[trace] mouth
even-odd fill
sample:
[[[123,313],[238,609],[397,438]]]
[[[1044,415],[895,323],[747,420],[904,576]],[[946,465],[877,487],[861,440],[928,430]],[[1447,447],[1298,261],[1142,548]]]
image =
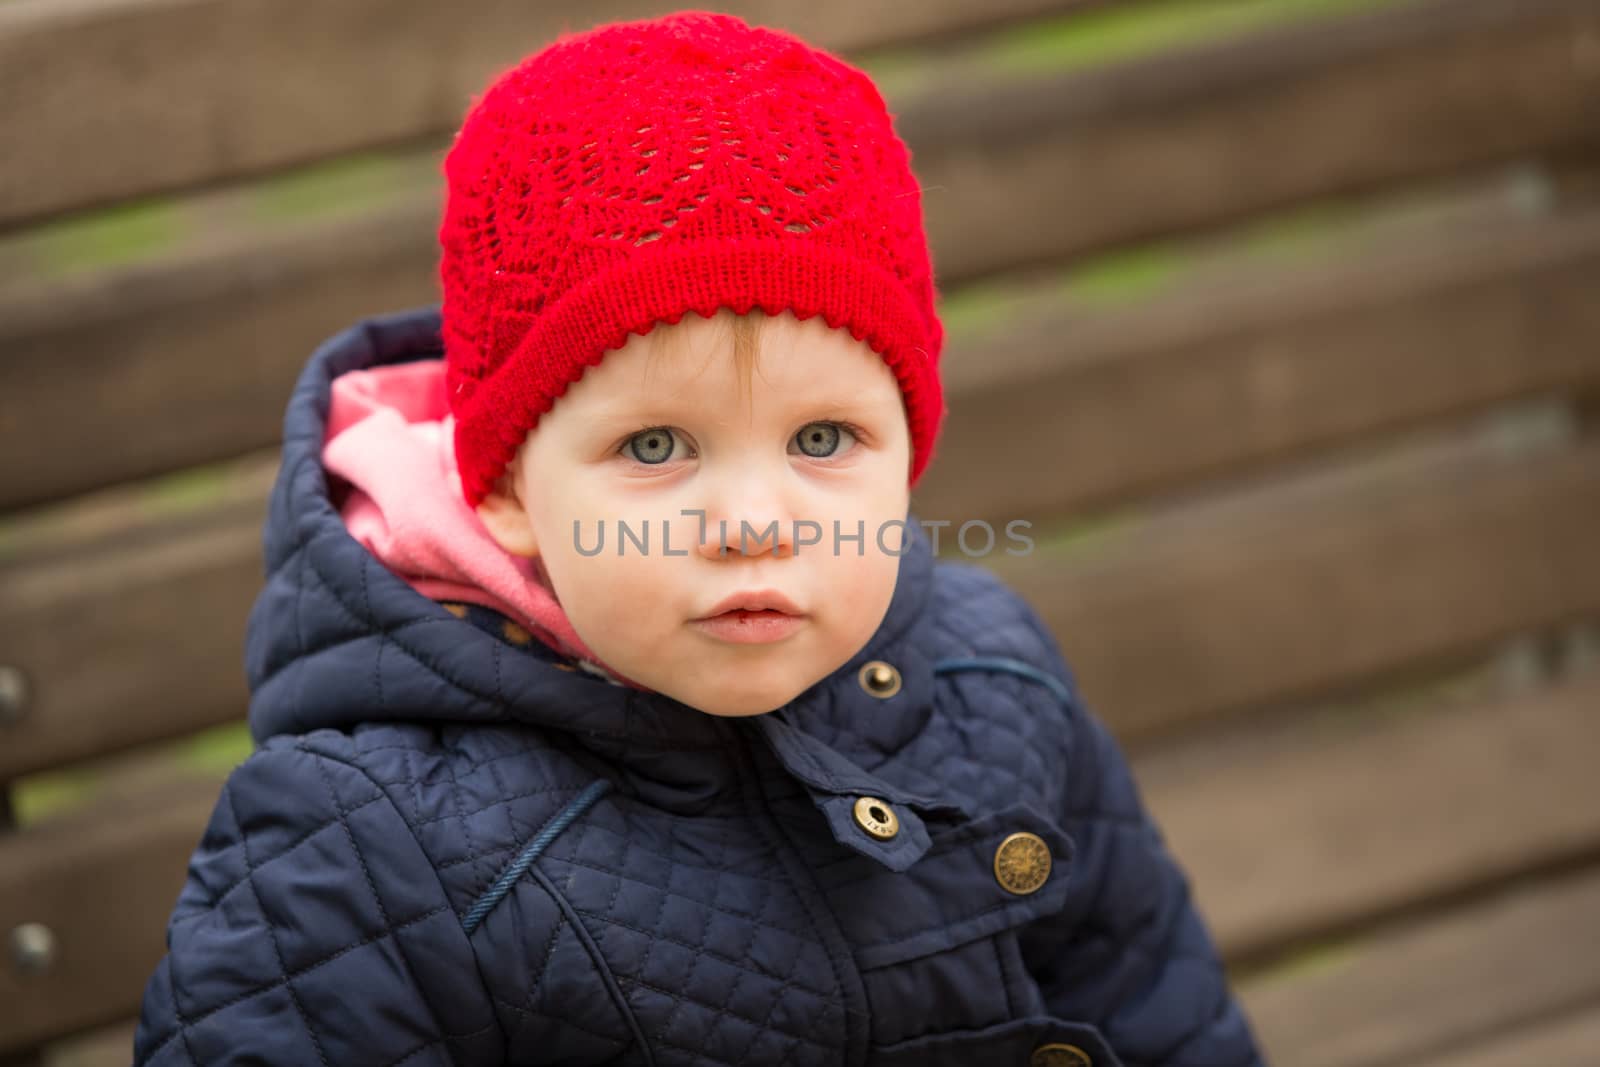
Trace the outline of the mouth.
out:
[[[700,621],[727,616],[750,615],[779,615],[803,618],[804,613],[788,597],[773,589],[741,591],[725,598],[712,607],[710,611],[693,621]]]
[[[772,643],[788,637],[801,628],[807,618],[793,602],[775,590],[761,590],[734,594],[715,605],[709,614],[691,620],[692,625],[706,635],[729,643],[744,644]]]

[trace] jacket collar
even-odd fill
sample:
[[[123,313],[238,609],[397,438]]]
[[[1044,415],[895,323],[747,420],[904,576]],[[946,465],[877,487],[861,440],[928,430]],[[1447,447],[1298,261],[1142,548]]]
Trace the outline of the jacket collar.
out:
[[[269,579],[251,615],[247,644],[251,731],[256,738],[382,720],[493,724],[524,723],[558,731],[604,760],[629,780],[618,784],[655,803],[693,810],[730,786],[737,733],[763,748],[810,793],[840,841],[895,869],[904,869],[929,847],[922,817],[965,818],[959,801],[917,793],[863,767],[864,756],[895,752],[919,733],[932,700],[933,666],[918,651],[933,568],[932,548],[912,516],[894,596],[879,630],[852,660],[774,713],[722,721],[665,696],[617,686],[569,668],[549,649],[519,650],[456,618],[381,566],[343,527],[320,458],[333,378],[354,369],[442,356],[437,308],[429,307],[366,320],[332,338],[315,352],[296,386],[286,417],[282,464],[270,506],[264,541]],[[854,825],[851,811],[858,796],[873,796],[896,806],[902,829],[890,842],[877,842]],[[898,670],[902,688],[889,700],[876,697],[859,681],[861,668],[877,660]],[[344,679],[371,679],[377,693]]]

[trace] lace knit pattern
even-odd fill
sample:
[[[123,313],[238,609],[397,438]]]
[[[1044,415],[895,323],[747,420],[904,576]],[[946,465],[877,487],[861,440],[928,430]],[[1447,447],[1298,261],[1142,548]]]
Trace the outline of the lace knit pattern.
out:
[[[709,319],[719,308],[824,317],[882,355],[897,377],[905,399],[913,453],[912,484],[929,462],[944,410],[937,367],[943,340],[918,184],[882,96],[864,72],[781,31],[751,27],[733,15],[682,12],[652,20],[616,23],[561,38],[500,76],[474,105],[445,160],[447,200],[440,232],[444,343],[464,493],[474,506],[489,491],[537,420],[605,352],[693,310]]]

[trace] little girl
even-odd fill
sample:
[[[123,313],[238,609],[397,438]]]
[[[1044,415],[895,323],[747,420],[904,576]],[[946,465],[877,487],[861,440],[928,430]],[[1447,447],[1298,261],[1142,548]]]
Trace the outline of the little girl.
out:
[[[269,577],[250,618],[247,659],[256,752],[228,778],[168,926],[168,953],[147,985],[136,1064],[427,1065],[1031,1065],[1050,1067],[1249,1067],[1262,1063],[1180,871],[1144,810],[1121,753],[1086,708],[1050,635],[1027,604],[979,566],[935,561],[908,494],[930,461],[942,416],[940,324],[917,184],[882,98],[865,74],[792,36],[703,11],[570,33],[502,75],[474,105],[446,160],[441,307],[368,320],[332,339],[313,356],[291,399],[265,543]]]

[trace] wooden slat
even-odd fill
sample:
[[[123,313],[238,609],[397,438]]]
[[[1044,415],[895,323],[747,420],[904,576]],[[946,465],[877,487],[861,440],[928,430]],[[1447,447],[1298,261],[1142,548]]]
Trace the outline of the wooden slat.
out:
[[[1040,261],[1143,237],[1206,226],[1279,205],[1600,139],[1592,117],[1600,100],[1600,61],[1584,43],[1600,32],[1600,0],[1430,0],[1319,25],[1287,26],[1221,46],[1168,54],[1085,75],[1058,76],[1030,84],[946,80],[939,89],[905,102],[897,126],[915,150],[940,275],[949,283],[1017,261]]]
[[[1600,270],[1600,212],[1531,223],[1483,207],[1444,233],[1395,223],[1321,268],[1261,268],[1222,291],[1203,284],[1120,310],[1062,313],[1054,293],[1017,313],[1014,328],[1001,335],[953,338],[944,360],[952,410],[938,457],[917,499],[927,513],[996,517],[1073,508],[1161,482],[1415,419],[1600,377],[1600,308],[1587,296]],[[432,285],[406,253],[427,238],[421,217],[404,227],[371,218],[356,234],[324,235],[318,254],[251,271],[248,302],[231,310],[213,298],[230,284],[215,255],[198,254],[167,280],[187,310],[181,338],[168,336],[163,314],[141,322],[101,316],[93,289],[59,302],[19,298],[0,318],[0,331],[15,329],[1,375],[11,402],[0,409],[0,450],[33,457],[0,481],[0,507],[16,505],[219,455],[278,436],[279,405],[306,354],[369,296],[397,306],[412,292]],[[1055,495],[1040,498],[1039,459],[1063,448],[1116,460],[1071,465],[1047,481]],[[204,339],[206,367],[196,367],[196,339]],[[88,373],[68,379],[59,368],[75,363]],[[57,331],[69,316],[78,323],[70,337]],[[87,405],[97,412],[92,422],[75,417]]]
[[[1398,913],[1429,899],[1600,853],[1600,780],[1592,769],[1600,745],[1600,673],[1509,703],[1484,698],[1461,706],[1303,716],[1269,726],[1260,723],[1139,758],[1135,769],[1149,803],[1192,879],[1204,912],[1229,957],[1250,957],[1288,941]]]
[[[991,556],[993,566],[1037,607],[1057,636],[1088,697],[1124,738],[1133,739],[1230,710],[1291,700],[1413,663],[1449,657],[1514,631],[1547,626],[1600,611],[1600,569],[1594,566],[1594,544],[1600,544],[1600,441],[1514,461],[1456,458],[1326,491],[1276,491],[1232,505],[1196,508],[1074,553],[1038,549],[1026,557]]]
[[[1041,548],[1025,559],[990,558],[1052,624],[1090,697],[1128,738],[1237,707],[1280,700],[1600,609],[1600,574],[1591,551],[1600,540],[1600,442],[1577,449],[1507,463],[1474,455],[1330,491],[1269,494],[1263,506],[1222,506],[1176,515],[1090,553],[1064,557]],[[257,509],[248,507],[148,530],[135,545],[108,538],[97,551],[42,561],[19,555],[0,568],[0,648],[32,681],[34,706],[0,743],[0,780],[238,716],[243,706],[240,642],[246,611],[260,582]]]
[[[114,809],[93,811],[49,831],[26,830],[0,839],[0,916],[6,931],[23,922],[44,923],[56,934],[57,959],[44,974],[20,975],[11,966],[0,968],[0,1052],[29,1047],[75,1031],[115,1021],[138,1010],[144,984],[165,950],[165,924],[184,882],[188,858],[198,841],[218,791],[216,782],[148,793],[139,804],[124,797]]]
[[[1333,730],[1312,720],[1293,724],[1269,746],[1198,744],[1182,750],[1138,758],[1135,769],[1197,886],[1226,951],[1232,956],[1334,920],[1343,925],[1372,915],[1375,899],[1398,903],[1458,892],[1465,883],[1544,863],[1551,853],[1600,843],[1600,807],[1584,759],[1600,729],[1591,715],[1600,677],[1520,703],[1418,713],[1418,719],[1355,723],[1353,729]],[[145,793],[142,804],[122,797],[0,842],[0,929],[27,920],[55,928],[62,946],[61,968],[28,983],[0,974],[0,1000],[19,1009],[0,1018],[0,1050],[105,1021],[136,1008],[143,985],[165,948],[160,938],[189,854],[216,798],[214,781]],[[1273,1033],[1306,1025],[1289,1011],[1299,1002],[1290,996]],[[1360,789],[1337,781],[1337,770],[1359,767]],[[1422,752],[1432,731],[1439,750]],[[1319,752],[1327,754],[1329,769],[1315,767]],[[1286,1000],[1268,989],[1269,1006]],[[1218,779],[1247,783],[1232,789]],[[1240,841],[1264,856],[1249,856]]]
[[[0,782],[34,771],[243,718],[246,706],[242,648],[247,611],[262,582],[259,501],[240,508],[156,525],[133,543],[37,564],[24,562],[0,572],[0,605],[9,617],[0,622],[0,648],[6,664],[21,668],[29,680],[30,704],[20,721],[0,726]]]
[[[136,1020],[129,1020],[98,1029],[49,1046],[44,1052],[45,1064],[49,1067],[128,1067],[137,1025]]]
[[[0,509],[65,497],[85,490],[227,457],[280,439],[282,406],[304,361],[319,343],[360,316],[436,299],[435,261],[429,218],[420,210],[403,216],[385,213],[316,233],[293,231],[261,248],[201,250],[154,273],[128,275],[111,284],[83,277],[42,292],[0,294],[0,335],[10,347],[0,365],[0,453],[30,457],[27,464],[8,464],[0,484]]]
[[[1081,509],[1194,478],[1529,394],[1600,381],[1600,212],[1525,225],[1482,226],[1482,232],[1397,233],[1349,251],[1321,267],[1287,274],[1272,266],[1222,288],[1204,285],[1110,313],[1017,313],[1012,328],[950,352],[945,363],[951,411],[933,463],[914,500],[923,516],[1006,521]]]
[[[1581,43],[1600,30],[1600,0],[1446,0],[1321,27],[1266,34],[1237,45],[1066,78],[1030,79],[987,90],[968,81],[914,95],[896,109],[925,187],[929,232],[942,285],[1156,233],[1205,225],[1297,201],[1600,138],[1591,117],[1600,106],[1600,82]],[[436,196],[420,194],[379,212],[324,219],[258,247],[246,245],[57,282],[0,286],[0,387],[25,400],[0,410],[0,449],[26,448],[35,461],[0,484],[0,507],[14,507],[259,447],[275,439],[275,414],[259,397],[283,395],[311,347],[363,309],[371,311],[434,299]],[[89,425],[65,415],[80,409],[86,381],[104,415]]]
[[[507,0],[476,0],[447,14],[423,4],[258,4],[243,0],[173,2],[13,0],[0,10],[0,94],[31,105],[7,112],[0,136],[20,148],[0,187],[0,223],[449,131],[491,74],[561,32],[606,20],[660,13],[660,5],[614,2],[600,15],[567,2],[530,9]],[[1074,79],[1055,92],[1008,93],[897,109],[910,133],[920,134],[922,117],[948,112],[1003,138],[1040,112],[1103,113],[1107,103],[1184,111],[1168,149],[1146,158],[1148,177],[1134,186],[1105,185],[1119,199],[1147,191],[1160,172],[1158,205],[1179,213],[1248,174],[1256,190],[1285,181],[1316,182],[1322,153],[1380,145],[1389,166],[1437,166],[1439,155],[1479,154],[1575,133],[1583,96],[1560,97],[1595,75],[1565,52],[1519,52],[1530,40],[1499,25],[1514,20],[1524,29],[1552,13],[1594,14],[1589,0],[1438,0],[1432,3],[1262,37],[1261,47],[1208,49],[1205,61],[1141,64],[1137,73]],[[1440,30],[1457,38],[1452,62],[1435,50],[1361,71],[1373,91],[1287,103],[1319,106],[1316,117],[1329,135],[1312,140],[1277,126],[1270,90],[1237,117],[1251,122],[1253,138],[1227,155],[1250,165],[1234,173],[1210,167],[1184,183],[1166,180],[1171,151],[1219,146],[1190,125],[1193,104],[1312,65],[1326,71]],[[786,26],[828,48],[847,51],[941,35],[1066,9],[1067,0],[1010,0],[978,6],[951,0],[920,5],[768,2],[731,3],[726,9],[756,22]],[[1475,122],[1450,122],[1437,109],[1460,105],[1473,96],[1484,110]],[[1295,140],[1289,157],[1275,155],[1270,137],[1289,133]],[[1098,170],[1077,177],[1099,193]],[[1136,133],[1123,147],[1156,147]],[[1515,93],[1496,91],[1509,80]]]
[[[0,98],[25,104],[0,111],[0,142],[8,146],[8,164],[0,173],[0,226],[31,216],[223,178],[444,131],[459,121],[471,99],[494,73],[562,33],[616,20],[654,16],[673,8],[645,0],[613,0],[601,6],[572,1],[467,0],[446,6],[415,0],[276,0],[11,0],[0,7]],[[1069,9],[1074,0],[998,0],[978,6],[961,0],[829,0],[801,5],[785,0],[731,0],[717,7],[758,25],[782,25],[831,50],[851,51],[971,30],[980,26]]]
[[[1600,1058],[1600,996],[1596,1005],[1577,1014],[1542,1023],[1504,1035],[1492,1035],[1468,1043],[1465,1047],[1425,1061],[1417,1067],[1593,1067]]]
[[[1204,290],[1117,313],[1061,317],[1049,301],[1004,338],[954,339],[944,363],[955,402],[942,456],[922,493],[941,511],[940,486],[964,483],[973,461],[983,468],[990,498],[966,503],[995,511],[1013,506],[1019,484],[1031,494],[1030,444],[992,455],[1012,439],[986,426],[990,411],[1025,410],[1063,374],[1075,377],[1065,396],[1073,445],[1123,456],[1118,464],[1079,465],[1057,484],[1070,504],[1102,494],[1115,476],[1143,474],[1153,458],[1137,417],[1114,419],[1107,413],[1165,397],[1169,401],[1151,415],[1194,434],[1202,410],[1149,383],[1199,377],[1189,388],[1312,378],[1283,367],[1301,348],[1276,341],[1287,331],[1322,326],[1337,340],[1369,321],[1360,343],[1385,354],[1401,348],[1409,360],[1451,360],[1450,374],[1416,374],[1417,387],[1371,395],[1359,373],[1348,376],[1360,393],[1341,406],[1329,382],[1315,380],[1319,393],[1228,444],[1185,451],[1192,463],[1251,456],[1291,434],[1354,430],[1482,399],[1563,384],[1600,362],[1588,338],[1597,313],[1581,293],[1597,258],[1596,220],[1556,220],[1524,231],[1492,210],[1480,210],[1469,221],[1483,235],[1402,233],[1372,243],[1361,256],[1294,282],[1275,269],[1236,297]],[[397,306],[434,283],[420,268],[426,228],[420,215],[403,226],[386,217],[370,218],[356,231],[320,236],[315,254],[289,259],[296,242],[287,238],[244,274],[230,279],[227,256],[197,251],[156,288],[170,288],[180,335],[169,335],[165,312],[130,320],[108,311],[107,294],[89,286],[58,294],[19,295],[0,314],[0,332],[14,330],[0,374],[11,402],[0,409],[0,450],[33,457],[9,470],[0,489],[0,506],[13,506],[224,454],[277,436],[278,405],[265,399],[285,394],[305,355],[368,297]],[[1502,358],[1498,370],[1480,365],[1502,340],[1526,358]],[[238,307],[216,299],[237,283],[250,297]],[[1310,359],[1327,376],[1359,361]],[[1257,389],[1238,403],[1284,402]],[[1413,351],[1435,337],[1448,352]],[[83,377],[63,376],[64,364],[84,367]],[[1229,360],[1242,361],[1240,380],[1227,373]],[[90,422],[75,417],[86,404],[97,412]],[[1459,317],[1483,328],[1451,329]],[[1331,293],[1338,307],[1331,314],[1323,305]],[[1212,419],[1209,440],[1225,425]]]
[[[1531,886],[1399,932],[1386,931],[1307,963],[1300,971],[1247,984],[1242,994],[1271,1062],[1304,1067],[1413,1067],[1437,1050],[1443,1063],[1462,1064],[1479,1044],[1500,1039],[1520,1025],[1600,999],[1600,876],[1592,872],[1553,883]],[[1552,1062],[1536,1058],[1516,1062],[1545,1065]],[[1592,1056],[1572,1063],[1593,1064]]]

